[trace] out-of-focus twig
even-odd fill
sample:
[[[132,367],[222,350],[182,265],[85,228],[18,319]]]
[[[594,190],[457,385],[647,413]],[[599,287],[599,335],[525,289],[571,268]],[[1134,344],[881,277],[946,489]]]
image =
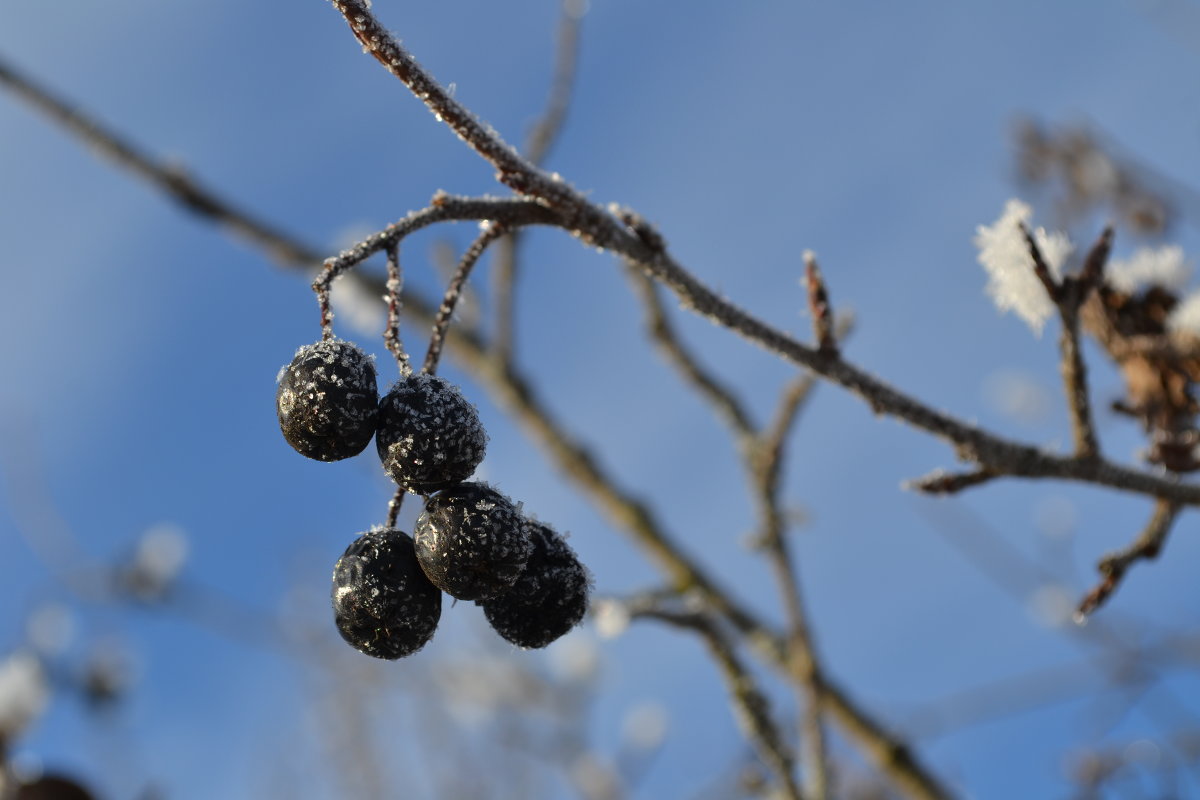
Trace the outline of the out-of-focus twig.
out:
[[[93,150],[162,190],[189,211],[210,219],[265,252],[278,262],[287,265],[311,265],[320,262],[320,253],[299,243],[280,230],[208,189],[178,166],[154,158],[129,141],[23,74],[7,62],[0,60],[0,82],[61,127],[86,142]]]
[[[962,472],[951,472],[941,469],[937,469],[922,477],[903,483],[904,488],[911,489],[926,494],[934,495],[953,494],[995,479],[999,475],[986,467]]]
[[[743,447],[755,436],[755,426],[741,401],[733,391],[702,366],[681,341],[670,321],[661,301],[657,285],[635,265],[627,264],[627,271],[642,300],[648,333],[668,361],[697,393],[706,400],[730,428],[738,444]]]
[[[1061,364],[1060,369],[1070,412],[1076,457],[1085,459],[1098,457],[1100,450],[1093,422],[1085,366],[1080,345],[1080,310],[1090,294],[1098,287],[1103,277],[1103,270],[1111,248],[1113,228],[1107,227],[1089,252],[1079,275],[1067,275],[1056,281],[1049,269],[1039,246],[1028,228],[1022,224],[1021,230],[1034,265],[1035,272],[1058,311],[1062,326],[1060,341]]]
[[[635,600],[630,603],[630,617],[653,619],[696,632],[704,640],[728,687],[736,715],[763,762],[768,765],[786,796],[795,800],[801,800],[802,795],[795,778],[794,761],[784,739],[772,717],[768,701],[751,673],[743,664],[733,643],[712,618],[700,613],[666,609],[656,602],[640,603]]]
[[[555,61],[550,89],[543,112],[530,131],[525,144],[525,155],[534,165],[542,165],[551,147],[561,132],[570,103],[579,56],[580,29],[585,6],[580,0],[564,0],[557,35]],[[498,242],[495,251],[494,280],[493,284],[495,319],[492,341],[498,353],[507,359],[512,357],[515,333],[514,290],[519,262],[517,256],[523,236],[521,231],[515,230]]]
[[[1125,548],[1104,557],[1097,567],[1103,578],[1081,601],[1077,613],[1081,618],[1085,618],[1106,602],[1119,586],[1129,568],[1139,561],[1152,560],[1158,557],[1180,511],[1179,506],[1163,500],[1156,502],[1154,513],[1135,541]]]
[[[506,229],[502,223],[485,223],[485,228],[464,253],[451,279],[435,318],[427,352],[422,371],[426,374],[435,374],[449,324],[458,300],[472,269],[489,246],[505,233]]]

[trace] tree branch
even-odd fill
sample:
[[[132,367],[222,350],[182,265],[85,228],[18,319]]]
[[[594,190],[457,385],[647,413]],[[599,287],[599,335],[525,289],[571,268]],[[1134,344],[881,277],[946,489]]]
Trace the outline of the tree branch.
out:
[[[776,777],[787,798],[801,800],[802,796],[794,774],[794,762],[784,739],[771,716],[769,702],[757,685],[750,672],[742,663],[733,644],[712,619],[704,614],[674,611],[666,609],[656,602],[640,603],[636,601],[630,605],[630,617],[660,620],[673,626],[694,631],[704,640],[727,685],[738,722],[764,762]]]

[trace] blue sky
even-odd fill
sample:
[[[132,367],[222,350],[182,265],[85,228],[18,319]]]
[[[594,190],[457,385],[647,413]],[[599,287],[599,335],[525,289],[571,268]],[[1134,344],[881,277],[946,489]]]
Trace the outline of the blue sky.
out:
[[[799,253],[817,251],[836,306],[858,315],[848,357],[932,404],[1027,442],[1065,447],[1070,434],[1057,386],[1055,331],[1038,338],[990,305],[970,239],[1015,194],[1009,129],[1018,113],[1055,123],[1090,122],[1154,168],[1199,187],[1200,35],[1169,15],[1187,2],[814,4],[784,3],[676,4],[594,0],[585,21],[575,104],[548,165],[598,201],[629,204],[661,228],[677,258],[706,282],[775,325],[807,337]],[[48,595],[73,603],[17,533],[33,509],[53,508],[91,559],[117,559],[148,526],[170,520],[190,534],[186,577],[265,614],[285,610],[320,627],[331,564],[355,532],[382,521],[389,490],[370,454],[335,466],[306,462],[281,442],[270,405],[277,368],[319,334],[308,281],[276,267],[92,156],[11,97],[0,96],[0,234],[5,260],[3,473],[40,489],[0,499],[0,562],[6,578],[0,647],[20,646],[27,612]],[[497,192],[488,168],[366,56],[327,2],[268,4],[67,0],[0,8],[0,54],[163,156],[180,160],[212,186],[332,254],[352,231],[369,231],[424,205],[434,191]],[[1029,588],[1005,592],[965,559],[938,529],[987,528],[1074,596],[1089,587],[1094,559],[1129,539],[1150,513],[1145,500],[1045,482],[995,484],[940,504],[900,491],[900,482],[954,462],[950,450],[870,411],[838,389],[822,386],[794,440],[785,493],[810,519],[795,541],[818,642],[832,672],[869,706],[902,730],[908,711],[997,678],[1090,660],[1096,651],[1075,631],[1042,625],[1028,612]],[[757,609],[779,618],[766,566],[743,546],[751,512],[728,437],[643,340],[638,307],[617,264],[550,230],[529,236],[521,304],[519,352],[553,410],[594,446],[620,481],[656,503],[669,528]],[[94,777],[118,798],[152,779],[176,798],[253,797],[270,779],[260,748],[290,740],[312,687],[289,659],[223,638],[171,615],[81,607],[77,650],[111,636],[136,653],[139,680],[117,723],[127,743],[123,767],[110,769],[99,734],[70,700],[56,702],[23,743],[26,750]],[[466,105],[518,144],[545,98],[557,10],[555,1],[404,3],[375,0],[375,12]],[[621,638],[599,642],[605,666],[593,734],[611,752],[626,710],[648,699],[663,703],[672,721],[666,744],[638,796],[689,796],[742,747],[713,667],[688,637],[638,626]],[[1154,736],[1161,722],[1140,707],[1106,731],[1097,704],[1077,700],[916,743],[931,763],[972,797],[1066,796],[1062,760],[1075,748]],[[563,481],[485,393],[451,365],[493,436],[483,474],[564,531],[608,594],[654,586],[654,569]],[[1135,641],[1147,620],[1188,632],[1200,613],[1189,566],[1199,554],[1191,515],[1183,517],[1163,559],[1132,574],[1105,618]],[[678,316],[686,341],[764,417],[791,373],[782,363],[700,320]],[[1048,414],[1031,422],[1002,414],[988,388],[997,371],[1015,371],[1049,394]],[[445,611],[440,635],[417,657],[433,664],[472,652],[481,615],[465,604]],[[439,235],[463,248],[474,232],[462,226],[416,237],[405,251],[410,283],[435,288],[427,251]],[[1132,424],[1101,416],[1106,452],[1131,461],[1141,442]],[[1181,671],[1156,703],[1200,714],[1200,684]],[[1043,509],[1066,503],[1076,518],[1072,537],[1054,541],[1038,530]],[[1097,405],[1120,394],[1119,378],[1089,349]],[[1194,226],[1173,236],[1190,255],[1200,251]],[[381,722],[381,736],[407,736],[402,718]]]

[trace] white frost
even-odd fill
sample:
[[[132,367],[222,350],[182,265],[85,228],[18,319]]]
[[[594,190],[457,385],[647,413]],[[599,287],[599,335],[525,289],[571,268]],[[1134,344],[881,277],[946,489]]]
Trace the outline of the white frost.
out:
[[[39,659],[30,652],[16,652],[0,664],[0,736],[9,742],[16,737],[42,713],[49,699],[50,687],[43,667]]]
[[[1111,260],[1106,268],[1105,279],[1109,286],[1123,293],[1131,295],[1146,287],[1155,286],[1179,292],[1190,280],[1191,268],[1185,262],[1182,248],[1176,244],[1157,248],[1140,248],[1127,260]]]
[[[1167,317],[1166,324],[1167,330],[1174,333],[1189,333],[1200,337],[1200,292],[1194,292],[1183,298]]]
[[[628,628],[630,621],[630,614],[628,608],[620,601],[610,598],[599,598],[593,602],[593,618],[598,635],[606,640],[618,637]]]
[[[978,259],[989,275],[987,290],[1000,311],[1015,311],[1039,336],[1045,323],[1055,312],[1055,307],[1034,271],[1033,261],[1020,228],[1021,222],[1028,226],[1033,210],[1020,200],[1010,199],[1002,215],[992,226],[979,226],[974,242],[980,252]],[[1056,280],[1061,278],[1063,265],[1074,248],[1064,233],[1049,233],[1039,227],[1033,235],[1051,273]]]

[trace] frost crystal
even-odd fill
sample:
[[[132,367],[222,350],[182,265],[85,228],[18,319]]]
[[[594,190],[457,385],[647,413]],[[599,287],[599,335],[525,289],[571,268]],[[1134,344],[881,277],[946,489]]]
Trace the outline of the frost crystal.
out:
[[[0,738],[11,742],[40,715],[48,701],[50,689],[42,664],[36,656],[27,652],[17,652],[0,664]]]
[[[1032,209],[1020,200],[1010,199],[1002,215],[992,226],[979,226],[974,242],[980,252],[978,259],[989,275],[987,290],[1001,311],[1012,310],[1025,320],[1035,334],[1040,335],[1045,321],[1055,313],[1055,306],[1034,271],[1034,264],[1020,229],[1021,222],[1027,224],[1032,216]],[[1074,249],[1065,233],[1047,233],[1040,227],[1033,234],[1053,277],[1057,280],[1061,278],[1063,264]]]
[[[135,558],[135,568],[139,570],[147,580],[163,588],[174,580],[186,560],[188,548],[188,542],[183,530],[172,524],[159,524],[147,530],[138,543]]]
[[[1130,295],[1150,286],[1157,286],[1178,292],[1190,279],[1190,266],[1185,263],[1182,247],[1171,245],[1158,248],[1140,248],[1129,260],[1111,260],[1105,269],[1105,279],[1107,284],[1118,291]]]
[[[630,613],[628,608],[618,600],[611,598],[601,598],[593,603],[593,620],[600,638],[611,639],[618,637],[628,628],[630,621]]]
[[[1184,298],[1169,314],[1166,321],[1166,329],[1173,333],[1187,333],[1200,337],[1200,292],[1194,292]]]

